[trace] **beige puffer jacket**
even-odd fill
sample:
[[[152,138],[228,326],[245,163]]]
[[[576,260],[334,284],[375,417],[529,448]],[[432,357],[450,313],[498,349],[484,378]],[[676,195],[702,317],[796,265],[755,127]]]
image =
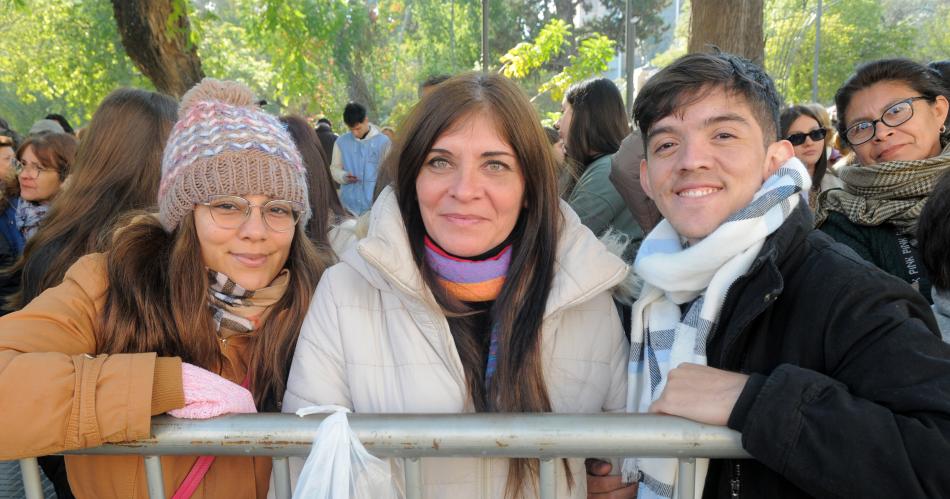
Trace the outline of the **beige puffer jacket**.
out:
[[[337,404],[361,413],[472,413],[461,364],[447,323],[412,258],[408,240],[393,191],[387,187],[372,209],[368,234],[322,277],[299,338],[283,405],[285,413],[315,404]],[[554,413],[594,413],[625,408],[628,344],[609,291],[627,275],[627,266],[605,248],[562,201],[563,225],[557,252],[556,271],[543,322],[542,349],[546,382]],[[424,498],[503,498],[508,463],[505,459],[437,458],[422,460]],[[582,459],[572,459],[569,466],[576,486],[568,492],[563,466],[558,466],[558,498],[586,498],[586,478]],[[393,460],[395,477],[403,477],[399,460]],[[524,497],[537,497],[534,491]]]

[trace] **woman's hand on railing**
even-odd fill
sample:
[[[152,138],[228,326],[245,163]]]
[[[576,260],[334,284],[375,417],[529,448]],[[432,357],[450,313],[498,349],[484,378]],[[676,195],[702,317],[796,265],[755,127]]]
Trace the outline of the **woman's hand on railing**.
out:
[[[178,418],[197,419],[206,419],[229,413],[257,413],[252,394],[246,389],[214,373],[188,363],[182,363],[183,388],[185,401],[185,407],[167,412],[170,415]]]
[[[588,499],[635,499],[637,495],[638,483],[624,484],[620,475],[609,475],[613,466],[608,462],[597,459],[586,459],[585,464],[587,471],[587,489]]]

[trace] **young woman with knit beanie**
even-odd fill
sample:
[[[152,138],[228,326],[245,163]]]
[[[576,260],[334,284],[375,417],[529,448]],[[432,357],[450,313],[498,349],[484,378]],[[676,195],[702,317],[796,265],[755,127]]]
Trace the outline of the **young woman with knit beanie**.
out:
[[[322,279],[301,330],[282,409],[289,412],[313,404],[339,404],[359,413],[547,412],[592,413],[622,408],[625,404],[627,343],[609,291],[627,275],[627,266],[603,246],[557,193],[557,165],[535,110],[519,87],[497,74],[461,74],[439,85],[412,110],[387,160],[396,177],[392,187],[384,189],[371,210],[368,232]],[[424,498],[537,497],[537,459],[423,459]],[[573,458],[557,468],[558,497],[586,498],[585,466]]]
[[[925,271],[915,236],[918,217],[941,173],[950,168],[950,134],[948,130],[948,91],[935,70],[906,59],[886,59],[870,62],[860,67],[837,92],[835,99],[839,117],[838,132],[853,151],[857,163],[836,168],[844,188],[825,191],[819,196],[816,226],[883,270],[910,283],[932,302],[930,281]]]
[[[276,119],[256,108],[251,91],[239,84],[206,79],[184,96],[163,156],[158,216],[142,215],[115,233],[108,252],[83,256],[67,271],[62,284],[45,291],[19,311],[0,319],[0,401],[16,400],[21,410],[0,411],[0,459],[20,458],[149,437],[151,416],[167,412],[177,417],[204,418],[228,412],[278,411],[295,342],[314,288],[331,255],[317,254],[302,230],[311,215],[307,193],[306,172],[292,139]],[[169,456],[162,458],[165,489],[184,497],[207,498],[266,497],[270,475],[270,458]],[[147,496],[142,457],[66,456],[69,480],[76,497],[119,498]]]

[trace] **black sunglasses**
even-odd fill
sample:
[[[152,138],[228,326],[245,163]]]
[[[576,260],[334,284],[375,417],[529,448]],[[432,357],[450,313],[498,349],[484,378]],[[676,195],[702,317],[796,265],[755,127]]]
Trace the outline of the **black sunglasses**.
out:
[[[827,129],[823,128],[818,128],[806,133],[796,133],[791,135],[786,138],[792,145],[797,146],[803,144],[807,136],[815,142],[822,141],[826,137]]]

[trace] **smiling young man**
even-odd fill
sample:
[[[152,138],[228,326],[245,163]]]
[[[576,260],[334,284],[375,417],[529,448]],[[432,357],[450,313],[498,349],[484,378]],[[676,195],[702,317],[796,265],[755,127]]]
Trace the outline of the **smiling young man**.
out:
[[[705,484],[704,497],[945,497],[950,495],[950,476],[941,465],[950,452],[950,347],[940,341],[928,304],[903,281],[883,273],[812,227],[812,218],[800,194],[811,186],[809,176],[788,141],[777,139],[780,99],[770,78],[757,66],[729,54],[694,54],[683,57],[652,78],[638,96],[633,111],[646,145],[646,157],[641,163],[641,184],[665,218],[643,242],[634,269],[647,283],[633,311],[628,410],[670,414],[738,430],[753,460],[713,460],[698,467],[697,484]],[[670,459],[629,459],[624,465],[625,476],[640,481],[639,497],[672,497],[677,465]]]

